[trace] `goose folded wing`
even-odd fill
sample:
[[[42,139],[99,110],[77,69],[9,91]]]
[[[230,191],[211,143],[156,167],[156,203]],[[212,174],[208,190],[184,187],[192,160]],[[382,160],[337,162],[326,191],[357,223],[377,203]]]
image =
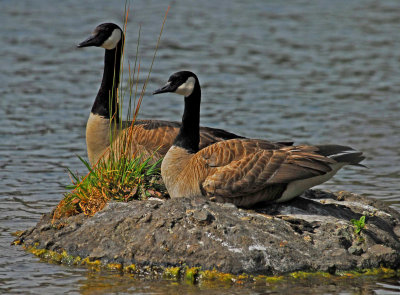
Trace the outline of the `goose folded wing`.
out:
[[[200,127],[200,141],[199,148],[201,149],[205,147],[220,141],[239,138],[245,138],[243,137],[235,134],[224,130],[223,129],[219,129],[207,127]]]
[[[232,198],[254,193],[263,190],[272,185],[286,185],[294,180],[304,179],[324,174],[331,171],[329,164],[333,163],[333,160],[317,154],[313,152],[314,147],[285,147],[278,149],[267,150],[249,146],[249,149],[243,149],[240,153],[229,150],[215,149],[213,155],[206,152],[210,150],[205,149],[203,157],[210,163],[209,172],[202,185],[203,192],[208,196],[220,196],[226,198]]]
[[[271,142],[263,140],[253,139],[232,139],[230,140],[222,141],[212,145],[205,148],[200,152],[198,157],[203,159],[208,167],[223,167],[233,162],[241,160],[248,155],[252,155],[258,151],[267,150],[276,150],[286,146],[286,144],[276,143]]]
[[[136,153],[150,155],[156,152],[156,157],[158,158],[164,156],[170,147],[179,130],[179,123],[173,122],[154,120],[137,120],[131,129],[131,122],[125,122],[124,134],[125,138],[131,138],[130,142],[132,153]]]
[[[178,134],[181,123],[173,121],[153,120],[137,120],[134,126],[136,134],[135,137],[139,144],[144,145],[150,149],[154,150],[159,148],[161,154],[165,154],[173,143],[174,140]],[[218,129],[206,127],[200,127],[200,139],[199,148],[201,149],[217,142],[237,138],[243,138],[240,136],[222,129]],[[129,127],[131,122],[125,122],[125,128]]]

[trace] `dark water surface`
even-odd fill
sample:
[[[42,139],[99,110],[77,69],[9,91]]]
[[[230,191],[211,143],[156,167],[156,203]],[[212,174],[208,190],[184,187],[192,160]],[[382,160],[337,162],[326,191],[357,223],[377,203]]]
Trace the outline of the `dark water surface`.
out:
[[[348,144],[366,153],[368,169],[348,167],[321,187],[332,190],[347,190],[387,201],[395,208],[400,209],[400,114],[400,2],[396,0],[378,1],[367,0],[341,1],[242,1],[181,0],[173,1],[141,112],[141,117],[180,120],[183,105],[181,97],[170,95],[152,97],[150,93],[165,82],[171,73],[185,68],[198,74],[203,87],[202,124],[222,128],[248,136],[313,144],[329,143]],[[86,156],[84,133],[86,121],[101,78],[104,51],[96,48],[77,49],[75,45],[87,37],[97,24],[107,21],[122,23],[125,1],[78,1],[20,0],[0,2],[1,39],[0,104],[0,293],[29,294],[93,294],[117,292],[121,294],[223,294],[266,294],[274,292],[321,294],[399,294],[400,284],[396,279],[367,280],[345,284],[323,283],[288,284],[272,290],[268,287],[211,289],[206,286],[193,286],[168,282],[143,282],[109,273],[93,273],[89,271],[44,263],[17,247],[11,247],[12,232],[33,226],[43,213],[50,211],[59,201],[69,180],[65,167],[83,172],[84,168],[75,155]],[[139,23],[142,27],[140,49],[141,77],[146,76],[168,1],[132,1],[126,48],[129,60],[134,61]]]

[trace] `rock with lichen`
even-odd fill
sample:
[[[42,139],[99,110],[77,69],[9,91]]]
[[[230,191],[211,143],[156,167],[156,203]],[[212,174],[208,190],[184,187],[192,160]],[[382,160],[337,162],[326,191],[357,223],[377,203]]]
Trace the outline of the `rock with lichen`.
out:
[[[28,247],[34,245],[38,248],[100,261],[105,264],[115,263],[123,265],[135,265],[139,268],[145,266],[177,266],[200,267],[204,270],[213,269],[226,273],[237,274],[241,273],[270,275],[299,271],[321,271],[333,273],[350,270],[379,267],[383,266],[394,269],[400,269],[400,213],[380,201],[359,196],[347,192],[331,193],[311,189],[303,196],[286,203],[266,205],[252,210],[238,208],[231,204],[214,203],[203,199],[183,199],[160,200],[154,198],[144,201],[112,202],[92,217],[87,217],[82,214],[66,218],[52,225],[51,214],[45,214],[35,227],[22,233],[19,241]],[[351,219],[359,220],[361,216],[366,216],[365,226],[357,233]]]

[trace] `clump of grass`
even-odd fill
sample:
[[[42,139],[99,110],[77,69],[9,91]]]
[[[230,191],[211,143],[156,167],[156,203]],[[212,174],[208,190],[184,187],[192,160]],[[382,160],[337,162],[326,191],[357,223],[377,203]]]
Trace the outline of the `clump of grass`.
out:
[[[116,161],[108,160],[100,162],[95,168],[91,168],[89,163],[80,157],[80,159],[90,172],[86,176],[82,177],[70,171],[73,184],[67,187],[71,192],[66,193],[64,198],[58,206],[54,214],[55,219],[65,216],[75,215],[82,212],[86,215],[91,216],[103,209],[109,200],[126,201],[130,201],[135,199],[140,200],[150,197],[164,197],[166,192],[161,181],[160,174],[159,161],[152,164],[150,162],[151,158],[144,159],[141,157],[128,158],[123,156]]]
[[[72,190],[64,194],[63,198],[54,211],[53,220],[74,215],[81,213],[90,216],[103,209],[109,200],[114,200],[127,202],[134,199],[141,200],[150,197],[157,197],[162,198],[167,196],[167,192],[162,182],[160,171],[160,164],[161,160],[155,161],[152,156],[134,155],[129,154],[133,129],[150,75],[169,8],[168,6],[147,77],[137,100],[140,66],[138,62],[140,35],[140,28],[137,44],[136,58],[132,70],[129,62],[129,75],[126,87],[119,86],[115,94],[110,93],[110,106],[116,94],[117,103],[121,114],[124,96],[129,95],[129,105],[126,119],[131,120],[130,124],[126,129],[120,117],[119,122],[114,118],[115,114],[110,114],[110,146],[96,164],[92,168],[87,161],[80,157],[79,158],[88,170],[86,176],[81,176],[68,170],[73,183],[66,188]],[[114,73],[120,76],[122,82],[125,45],[123,43],[120,73]],[[126,31],[129,8],[125,4],[124,35],[127,36]],[[135,107],[133,114],[131,110],[133,98]],[[117,141],[113,140],[118,137]]]

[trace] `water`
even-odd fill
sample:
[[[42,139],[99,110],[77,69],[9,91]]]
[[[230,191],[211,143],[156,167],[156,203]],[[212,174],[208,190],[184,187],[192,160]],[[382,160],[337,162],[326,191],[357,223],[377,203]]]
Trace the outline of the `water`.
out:
[[[199,75],[203,91],[202,124],[226,129],[246,136],[313,144],[330,143],[348,144],[366,153],[365,163],[370,169],[347,168],[321,187],[332,190],[347,190],[387,201],[393,207],[399,210],[400,108],[400,42],[398,36],[400,29],[400,4],[397,0],[319,1],[266,1],[250,4],[245,1],[173,0],[141,112],[143,118],[179,120],[184,106],[180,97],[171,95],[151,97],[150,92],[165,83],[171,73],[183,69],[191,70]],[[94,48],[77,49],[75,45],[86,38],[97,24],[107,21],[122,23],[125,1],[77,1],[0,1],[1,39],[0,104],[0,181],[0,292],[19,294],[75,293],[92,294],[113,292],[151,294],[187,293],[198,294],[267,294],[272,292],[333,293],[348,294],[362,292],[393,294],[399,292],[400,282],[394,279],[368,280],[343,284],[289,284],[274,290],[265,287],[210,289],[206,286],[191,286],[169,282],[138,281],[111,273],[95,273],[85,270],[44,263],[17,247],[11,247],[12,232],[33,226],[43,213],[50,211],[59,201],[69,180],[65,169],[85,171],[76,155],[86,156],[84,135],[86,121],[101,78],[104,51]],[[132,1],[127,39],[128,59],[134,60],[139,23],[142,25],[140,50],[141,78],[147,73],[167,5],[165,1],[140,1]]]

